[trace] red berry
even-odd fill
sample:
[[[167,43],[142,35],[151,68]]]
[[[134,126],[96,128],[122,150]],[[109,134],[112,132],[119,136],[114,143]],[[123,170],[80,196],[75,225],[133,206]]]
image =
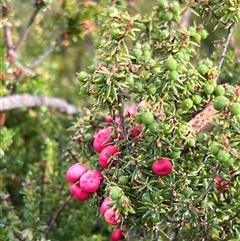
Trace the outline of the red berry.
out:
[[[109,158],[119,151],[118,147],[110,145],[111,146],[108,146],[103,149],[102,150],[99,155],[99,162],[102,167],[107,169],[109,166],[109,161],[108,163]]]
[[[70,193],[79,201],[84,201],[88,199],[89,197],[89,193],[82,190],[79,186],[80,185],[71,185],[70,189]]]
[[[100,207],[100,211],[101,215],[105,215],[104,214],[107,209],[111,208],[109,205],[110,201],[111,203],[111,198],[110,197],[106,197],[102,203]]]
[[[79,184],[81,189],[86,192],[90,192],[88,193],[94,192],[99,188],[100,184],[100,180],[98,176],[92,171],[88,171],[81,176]]]
[[[131,134],[132,138],[134,138],[138,137],[142,130],[142,125],[140,124],[138,124],[132,129]]]
[[[66,177],[68,181],[74,183],[78,181],[79,181],[80,177],[88,170],[86,166],[85,165],[80,163],[77,163],[68,168],[67,172],[66,173]]]
[[[100,184],[103,182],[104,178],[102,174],[99,170],[96,169],[91,171],[94,172],[97,177],[99,178],[100,182]]]
[[[111,237],[110,235],[112,241],[117,241],[124,240],[124,230],[122,229],[116,229],[111,233]]]
[[[172,163],[168,160],[170,159],[165,158],[161,158],[163,159],[160,159],[156,161],[152,164],[152,169],[155,174],[159,176],[165,176],[169,175],[172,171]]]
[[[104,214],[105,221],[110,224],[116,226],[114,225],[118,225],[121,221],[122,219],[122,215],[121,214],[117,215],[116,210],[112,208],[108,209],[107,209]]]

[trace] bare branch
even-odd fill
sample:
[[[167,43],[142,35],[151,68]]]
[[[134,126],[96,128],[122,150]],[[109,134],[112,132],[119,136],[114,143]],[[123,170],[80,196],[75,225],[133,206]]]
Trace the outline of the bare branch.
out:
[[[29,68],[34,68],[41,62],[50,54],[51,54],[54,49],[59,45],[60,45],[64,38],[64,36],[62,35],[57,39],[55,40],[54,44],[49,47],[44,53],[35,60],[33,61],[32,62],[29,66]]]
[[[228,29],[228,31],[224,42],[222,51],[219,58],[218,63],[217,69],[218,75],[218,77],[221,71],[221,68],[225,57],[228,46],[233,32],[235,24],[235,22],[233,22]],[[217,83],[217,78],[216,81]]]
[[[70,115],[76,114],[79,112],[76,106],[70,104],[64,100],[59,98],[40,96],[35,96],[27,94],[24,94],[20,95],[13,95],[7,96],[0,98],[0,112],[2,112],[14,109],[21,108],[31,107],[42,106],[53,107],[57,108],[61,111],[66,113]]]
[[[6,5],[7,6],[2,6],[2,17],[4,25],[3,27],[4,29],[4,34],[5,40],[7,51],[7,56],[10,57],[15,57],[15,54],[13,50],[13,43],[11,33],[11,26],[9,22],[8,21],[8,8],[10,7],[10,3],[8,1]]]
[[[55,222],[65,207],[70,201],[73,197],[72,195],[68,196],[67,198],[62,205],[58,210],[55,216],[53,217],[52,218],[50,224],[45,229],[43,232],[46,236],[48,235],[52,228]]]
[[[24,29],[18,41],[15,46],[14,50],[17,51],[17,50],[25,39],[27,35],[28,34],[31,27],[35,20],[35,19],[41,8],[42,7],[37,7],[30,18],[30,19],[27,25]]]

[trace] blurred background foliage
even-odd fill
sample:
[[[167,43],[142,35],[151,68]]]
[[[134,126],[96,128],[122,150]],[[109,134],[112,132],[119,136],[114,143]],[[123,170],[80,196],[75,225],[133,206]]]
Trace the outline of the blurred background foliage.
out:
[[[55,108],[40,107],[13,110],[1,114],[0,145],[1,169],[0,196],[1,213],[0,224],[0,240],[63,240],[100,241],[109,240],[110,228],[97,221],[95,200],[91,200],[87,203],[82,203],[72,200],[67,204],[51,230],[46,236],[42,232],[50,225],[54,217],[69,196],[69,186],[65,179],[65,172],[69,165],[75,162],[71,152],[67,148],[70,140],[71,132],[67,130],[76,120],[77,116],[69,116],[59,112]],[[17,52],[17,58],[21,65],[27,67],[47,50],[58,39],[62,40],[58,46],[42,61],[32,69],[34,74],[21,74],[19,68],[8,58],[6,45],[4,37],[1,42],[1,96],[25,93],[36,95],[51,96],[62,98],[75,105],[80,109],[89,104],[79,94],[79,86],[77,82],[76,73],[81,71],[96,63],[94,58],[96,47],[95,43],[98,39],[98,19],[102,9],[112,4],[125,5],[131,14],[139,13],[148,14],[156,1],[138,0],[111,1],[105,0],[94,1],[82,0],[63,0],[59,1],[51,0],[16,0],[2,1],[0,3],[8,9],[8,16],[3,19],[10,27],[13,43],[17,42],[34,11],[39,8],[38,13],[26,39],[21,44]],[[210,35],[205,42],[203,53],[208,56],[212,54],[213,48],[213,39],[220,39],[224,36],[225,30],[220,28],[213,32],[214,22],[208,26]],[[240,44],[239,30],[235,30],[234,37],[235,42],[232,46],[235,51],[239,51]],[[225,76],[223,82],[235,82],[239,84],[239,76],[233,76]],[[192,15],[191,22],[201,23],[201,19]],[[4,28],[1,28],[1,36],[4,36]],[[229,66],[233,66],[229,58]]]

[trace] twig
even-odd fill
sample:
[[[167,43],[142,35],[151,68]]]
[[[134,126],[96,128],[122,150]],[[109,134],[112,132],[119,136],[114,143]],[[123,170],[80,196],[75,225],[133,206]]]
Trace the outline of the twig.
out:
[[[20,95],[13,95],[7,96],[0,98],[0,112],[2,112],[19,108],[31,107],[42,106],[52,107],[59,108],[59,110],[68,114],[71,115],[77,114],[79,112],[76,106],[68,103],[68,102],[62,99],[58,98],[41,96],[35,96],[27,94],[24,94]]]
[[[123,108],[123,104],[121,91],[119,88],[117,91],[117,98],[119,109],[120,120],[123,133],[124,140],[126,140],[126,145],[131,154],[134,155],[134,153],[132,149],[131,148],[131,147],[128,136],[124,120],[123,112],[120,110]]]
[[[14,50],[17,51],[20,46],[27,36],[31,27],[35,20],[35,19],[41,8],[42,7],[37,7],[30,18],[29,22],[28,23],[24,29],[18,41],[15,46]]]
[[[228,31],[224,42],[222,51],[219,58],[218,63],[217,69],[218,75],[217,77],[218,79],[221,69],[225,56],[230,40],[230,39],[232,35],[235,24],[235,22],[233,22],[228,29]],[[217,83],[217,78],[216,81]]]
[[[44,229],[43,233],[47,236],[51,230],[56,220],[59,216],[65,207],[70,201],[73,197],[72,195],[69,195],[62,205],[58,210],[56,213],[56,215],[52,217],[50,224]]]
[[[54,49],[59,45],[60,45],[64,38],[64,37],[62,34],[60,37],[55,40],[54,44],[49,47],[43,54],[36,59],[32,61],[32,63],[27,67],[31,69],[32,68],[34,68],[41,62],[50,54],[51,54]]]
[[[10,6],[8,2],[6,5],[7,6],[2,6],[2,16],[4,24],[3,29],[4,27],[4,33],[6,46],[7,52],[7,56],[12,57],[10,56],[15,57],[15,54],[13,50],[13,43],[11,34],[11,30],[10,26],[8,22],[8,7]]]

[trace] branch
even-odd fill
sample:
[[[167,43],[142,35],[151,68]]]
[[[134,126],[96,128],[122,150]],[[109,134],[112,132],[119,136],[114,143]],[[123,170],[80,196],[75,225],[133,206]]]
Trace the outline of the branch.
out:
[[[23,94],[21,95],[13,95],[7,96],[0,98],[0,112],[2,112],[14,109],[21,108],[29,107],[42,106],[52,107],[59,108],[59,110],[66,113],[70,115],[76,114],[79,112],[76,106],[70,104],[64,100],[59,98],[49,97],[39,96],[35,96],[27,94]]]
[[[10,56],[15,57],[15,54],[13,50],[13,43],[11,35],[11,31],[10,24],[8,22],[8,8],[10,3],[8,1],[6,5],[7,6],[2,6],[2,16],[3,22],[4,34],[6,46],[7,52],[7,56],[12,57]]]
[[[43,233],[47,236],[52,228],[56,220],[59,216],[67,204],[72,198],[74,196],[70,195],[69,195],[62,205],[58,210],[55,216],[53,217],[52,218],[52,219],[49,225],[44,229]]]
[[[49,47],[44,53],[35,60],[33,61],[32,62],[29,66],[30,69],[35,67],[42,61],[50,54],[51,54],[54,49],[59,45],[60,45],[64,38],[63,33],[60,37],[55,40],[54,44]]]
[[[223,46],[223,48],[218,61],[217,71],[218,73],[218,77],[217,77],[218,79],[221,69],[226,53],[230,40],[230,39],[232,35],[235,24],[235,22],[233,22],[228,29],[227,36],[226,34],[225,40]],[[217,78],[216,81],[217,83]]]
[[[14,50],[17,51],[17,50],[25,39],[27,35],[28,34],[31,27],[34,22],[37,15],[41,8],[42,7],[37,7],[30,18],[30,19],[27,25],[24,29],[18,41],[15,46]]]

